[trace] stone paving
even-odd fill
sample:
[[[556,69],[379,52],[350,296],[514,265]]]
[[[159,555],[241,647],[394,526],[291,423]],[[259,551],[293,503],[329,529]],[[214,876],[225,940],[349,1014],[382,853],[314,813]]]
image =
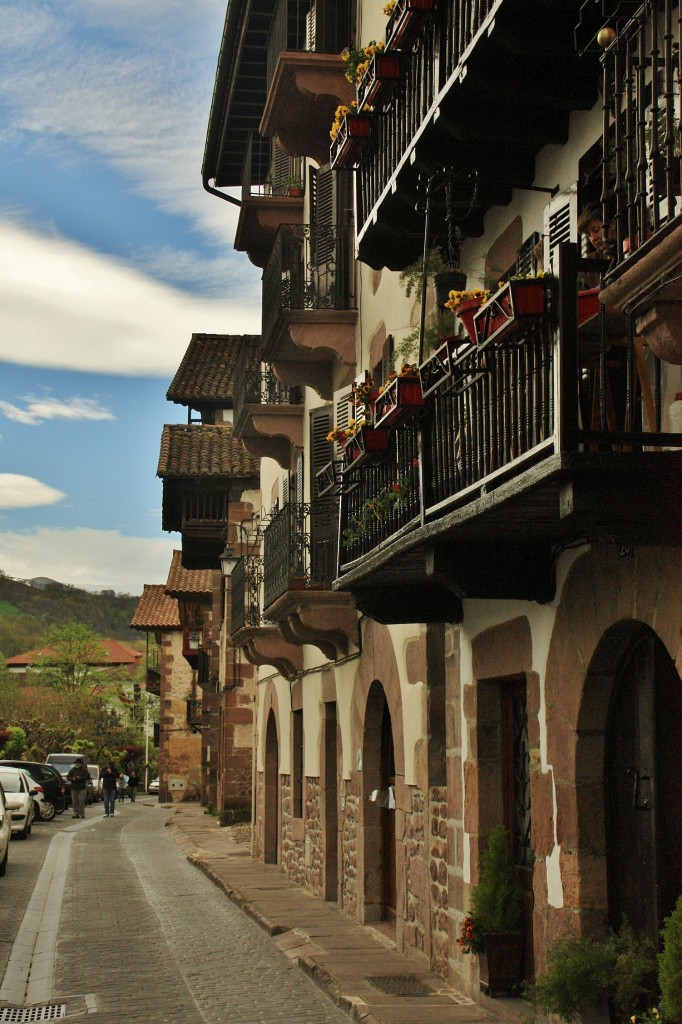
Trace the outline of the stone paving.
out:
[[[322,901],[289,881],[277,867],[252,860],[243,834],[236,843],[229,829],[223,829],[197,805],[176,804],[168,828],[190,860],[225,891],[227,895],[273,937],[273,941],[345,1011],[365,1024],[480,1024],[497,1021],[499,1016],[518,1023],[518,1000],[481,1000],[490,1006],[490,1012],[454,990],[407,955],[397,952],[395,945],[379,931],[350,920],[329,903]],[[411,990],[419,995],[400,994]]]

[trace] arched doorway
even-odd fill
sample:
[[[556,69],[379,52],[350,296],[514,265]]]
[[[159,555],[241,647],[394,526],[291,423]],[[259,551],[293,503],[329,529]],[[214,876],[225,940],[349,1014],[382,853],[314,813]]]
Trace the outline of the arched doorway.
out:
[[[624,917],[635,931],[649,936],[656,945],[664,917],[670,914],[682,888],[682,684],[673,662],[660,640],[648,627],[642,627],[634,633],[617,670],[607,720],[605,755],[606,826],[609,923],[616,929]]]
[[[394,924],[396,917],[396,839],[395,816],[395,753],[391,715],[384,689],[378,681],[373,681],[369,692],[366,709],[363,757],[364,834],[364,881],[365,895],[363,916],[365,921],[387,921]]]
[[[264,857],[265,863],[277,864],[279,860],[279,814],[280,798],[278,741],[275,715],[272,709],[268,713],[265,741],[264,805]]]

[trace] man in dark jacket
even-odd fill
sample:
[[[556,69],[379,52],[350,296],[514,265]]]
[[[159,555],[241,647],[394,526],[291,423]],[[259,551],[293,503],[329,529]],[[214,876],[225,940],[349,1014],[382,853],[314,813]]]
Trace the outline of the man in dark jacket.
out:
[[[102,779],[104,802],[104,816],[114,816],[117,791],[117,782],[119,775],[118,771],[114,768],[113,764],[109,763],[102,774]]]
[[[91,779],[89,772],[84,762],[83,757],[79,756],[68,773],[67,778],[71,784],[73,811],[73,818],[85,818],[85,807],[87,791],[87,784]]]

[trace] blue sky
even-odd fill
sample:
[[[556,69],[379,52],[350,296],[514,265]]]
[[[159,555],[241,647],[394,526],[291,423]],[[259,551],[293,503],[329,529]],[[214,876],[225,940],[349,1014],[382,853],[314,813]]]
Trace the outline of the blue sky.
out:
[[[260,273],[232,249],[236,209],[203,191],[201,163],[227,0],[0,0],[0,435],[0,569],[17,579],[43,575],[76,585],[140,594],[143,582],[164,582],[177,536],[162,533],[160,526],[161,486],[155,475],[162,424],[186,420],[186,410],[166,402],[165,393],[193,333],[257,333],[260,329]]]

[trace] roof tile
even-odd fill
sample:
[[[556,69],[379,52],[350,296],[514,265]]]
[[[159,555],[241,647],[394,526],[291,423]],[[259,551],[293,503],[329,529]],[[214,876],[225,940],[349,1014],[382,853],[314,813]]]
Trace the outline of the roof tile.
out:
[[[195,424],[189,425],[167,425],[163,427],[157,473],[158,477],[202,476],[211,477],[257,477],[259,473],[259,460],[248,453],[241,441],[234,436],[231,425],[213,426]]]
[[[192,596],[209,597],[220,584],[220,570],[196,570],[183,568],[181,561],[182,553],[179,549],[173,552],[172,561],[167,582],[165,589],[167,594],[177,598]]]
[[[194,334],[167,393],[167,399],[181,405],[222,404],[229,407],[232,403],[235,366],[243,342],[260,345],[260,335]]]
[[[131,627],[140,630],[158,630],[169,631],[181,629],[180,615],[177,600],[166,593],[166,586],[162,584],[145,584],[143,594],[140,598],[131,622]]]

